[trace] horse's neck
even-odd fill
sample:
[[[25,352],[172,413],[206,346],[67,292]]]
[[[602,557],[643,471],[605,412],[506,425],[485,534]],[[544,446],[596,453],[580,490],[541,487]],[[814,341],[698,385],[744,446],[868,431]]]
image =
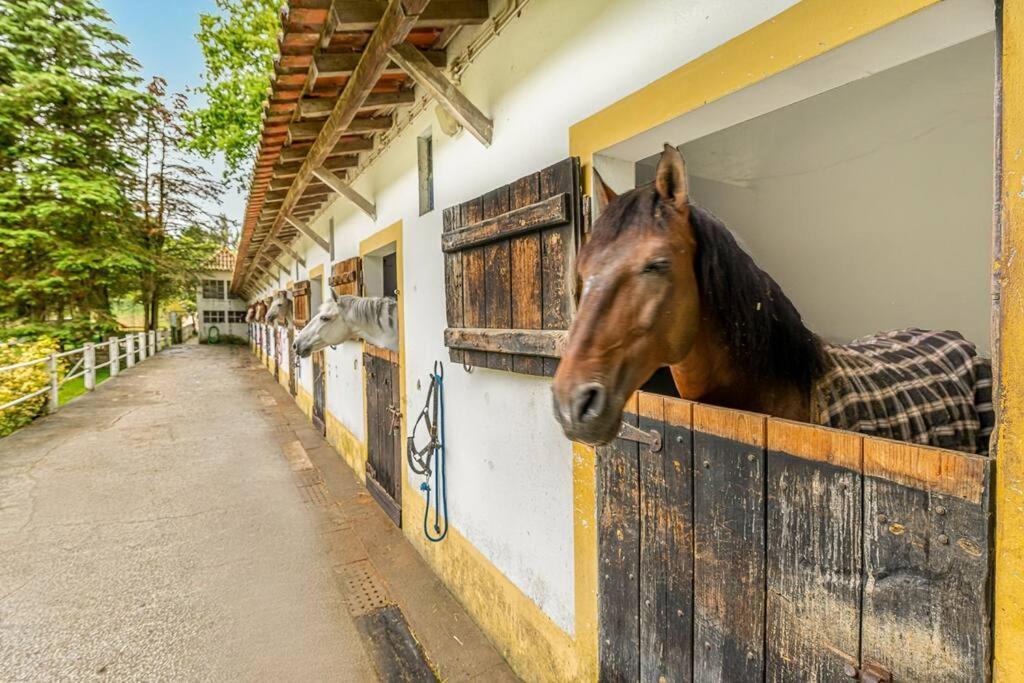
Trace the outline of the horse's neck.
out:
[[[807,422],[810,413],[809,398],[797,387],[760,382],[738,367],[728,348],[721,340],[721,336],[707,320],[703,320],[690,353],[680,362],[669,366],[678,391],[682,398],[723,407],[761,413],[776,417]]]
[[[354,301],[348,317],[349,322],[356,335],[363,338],[377,346],[391,348],[397,336],[394,326],[397,322],[394,317],[387,314],[391,302],[385,297],[365,297]]]

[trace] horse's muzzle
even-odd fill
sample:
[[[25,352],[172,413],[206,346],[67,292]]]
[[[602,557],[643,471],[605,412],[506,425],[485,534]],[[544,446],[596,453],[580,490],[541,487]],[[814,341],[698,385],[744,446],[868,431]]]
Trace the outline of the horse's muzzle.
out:
[[[621,406],[617,411],[611,404],[609,391],[603,384],[596,382],[586,382],[574,386],[563,392],[553,391],[554,412],[566,436],[572,440],[592,445],[603,445],[612,440],[616,435],[621,417]]]

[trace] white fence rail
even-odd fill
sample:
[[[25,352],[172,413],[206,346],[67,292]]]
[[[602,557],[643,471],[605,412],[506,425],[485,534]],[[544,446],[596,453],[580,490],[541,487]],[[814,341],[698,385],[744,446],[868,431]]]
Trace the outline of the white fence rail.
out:
[[[110,337],[107,341],[99,344],[87,343],[82,347],[34,359],[0,367],[0,374],[14,370],[46,363],[49,380],[48,386],[14,399],[0,406],[0,412],[44,394],[49,394],[48,408],[51,413],[59,409],[59,391],[61,386],[68,381],[82,377],[87,391],[95,390],[97,369],[108,368],[110,377],[116,377],[122,368],[122,360],[125,368],[130,368],[171,345],[170,331],[163,330],[158,332],[131,333],[123,337]],[[79,357],[61,378],[59,371],[61,359],[67,358],[70,364],[73,357]],[[106,357],[105,361],[97,364],[97,350]]]

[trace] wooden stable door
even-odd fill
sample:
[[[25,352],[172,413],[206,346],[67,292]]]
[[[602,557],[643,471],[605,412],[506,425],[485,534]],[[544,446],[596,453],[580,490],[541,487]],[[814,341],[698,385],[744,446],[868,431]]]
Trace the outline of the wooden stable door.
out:
[[[638,392],[627,406],[626,421],[647,433],[654,431],[663,446],[655,452],[644,442],[620,438],[597,451],[599,568],[600,674],[605,681],[838,681],[842,680],[945,681],[985,681],[991,678],[991,461],[983,457],[881,440]]]
[[[314,425],[322,434],[326,435],[326,424],[325,420],[326,410],[326,371],[325,354],[323,350],[312,353],[312,387],[313,391],[312,414],[311,418]]]
[[[367,432],[368,457],[366,467],[366,481],[368,490],[397,525],[401,527],[402,459],[403,453],[400,430],[401,420],[399,370],[398,355],[386,349],[380,349],[367,344],[363,358],[366,380]]]
[[[289,371],[289,391],[293,397],[297,395],[297,383],[299,363],[298,357],[294,350],[293,343],[294,345],[295,328],[290,326],[287,332]]]
[[[282,354],[281,331],[277,326],[273,326],[272,328],[274,352],[274,377],[275,381],[279,381],[280,377],[280,369],[282,362]]]

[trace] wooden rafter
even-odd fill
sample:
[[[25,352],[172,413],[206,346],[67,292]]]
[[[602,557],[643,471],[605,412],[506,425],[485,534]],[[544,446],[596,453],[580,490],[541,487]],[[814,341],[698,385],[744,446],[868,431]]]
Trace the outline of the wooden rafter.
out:
[[[329,243],[302,220],[294,216],[286,216],[285,220],[300,232],[308,237],[325,251],[330,253]]]
[[[306,266],[306,261],[300,254],[291,248],[288,244],[281,240],[275,238],[271,238],[271,242],[280,248],[285,253],[286,253],[299,263],[304,267]]]
[[[354,204],[364,213],[372,219],[376,219],[376,212],[375,205],[366,199],[331,171],[325,167],[321,167],[313,170],[315,175],[335,192],[349,200]]]
[[[314,174],[314,170],[322,167],[334,148],[348,129],[390,62],[389,52],[391,47],[404,41],[429,4],[431,0],[390,0],[381,14],[366,45],[333,110],[320,130],[288,192],[269,233],[272,238],[284,220],[288,220],[298,229],[297,222],[309,231],[305,224],[289,216]],[[340,17],[335,17],[335,28],[342,30],[346,28]],[[336,11],[353,3],[336,4],[332,7]],[[257,248],[257,255],[265,248],[266,241]],[[486,18],[486,1],[482,8]],[[329,246],[320,245],[329,252]]]
[[[429,95],[479,141],[487,147],[491,144],[493,129],[493,122],[486,116],[445,76],[443,72],[425,58],[422,52],[406,42],[391,47],[390,53],[392,57]]]
[[[432,27],[442,27],[483,23],[488,17],[488,9],[487,0],[436,0],[418,12],[409,11],[413,14],[419,14],[418,23]],[[386,15],[380,3],[370,0],[335,3],[333,10],[334,29],[340,31],[353,31],[372,30]]]

